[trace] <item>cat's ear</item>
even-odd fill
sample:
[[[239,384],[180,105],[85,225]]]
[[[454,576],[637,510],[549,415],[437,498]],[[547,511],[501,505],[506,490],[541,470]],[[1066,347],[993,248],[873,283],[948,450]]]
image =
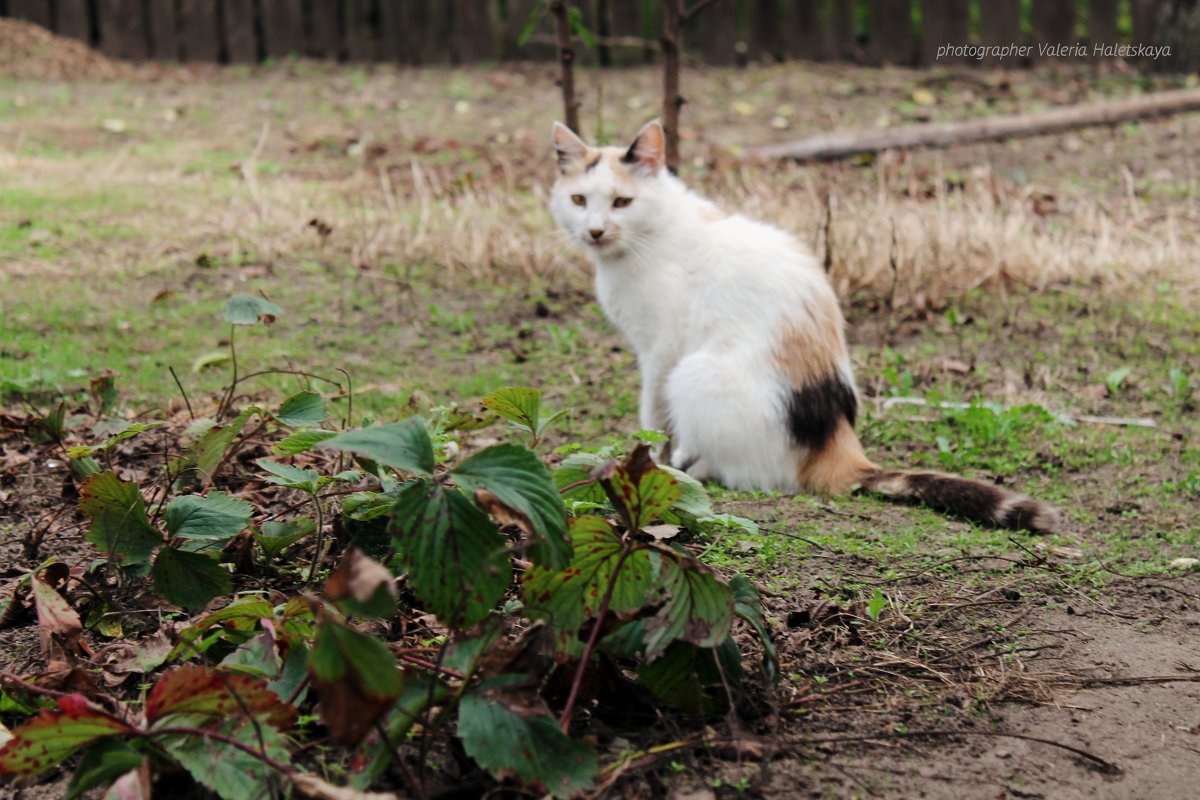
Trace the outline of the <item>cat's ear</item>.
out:
[[[559,169],[562,174],[569,173],[576,163],[585,159],[588,148],[584,141],[566,126],[559,122],[555,122],[552,131],[553,142],[556,150]]]
[[[665,133],[659,121],[654,119],[643,127],[622,159],[625,163],[638,165],[646,169],[652,174],[656,174],[665,164]]]

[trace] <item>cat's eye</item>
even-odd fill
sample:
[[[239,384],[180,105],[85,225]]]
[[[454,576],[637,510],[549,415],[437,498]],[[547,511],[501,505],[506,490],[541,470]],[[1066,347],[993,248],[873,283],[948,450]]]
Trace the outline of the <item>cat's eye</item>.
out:
[[[582,207],[586,206],[586,197],[582,195],[576,194],[571,196],[572,202],[577,206]]]
[[[628,206],[633,202],[633,198],[627,197],[616,197],[613,201],[613,208],[624,208]]]

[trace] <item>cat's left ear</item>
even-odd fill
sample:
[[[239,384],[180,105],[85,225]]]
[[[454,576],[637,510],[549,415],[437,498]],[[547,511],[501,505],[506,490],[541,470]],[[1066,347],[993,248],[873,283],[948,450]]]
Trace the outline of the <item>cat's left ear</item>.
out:
[[[567,174],[577,162],[584,161],[588,148],[585,142],[565,125],[559,122],[555,122],[552,131],[552,136],[557,155],[558,166],[562,174]]]
[[[661,124],[658,120],[653,120],[645,125],[639,132],[633,143],[622,159],[624,163],[639,165],[655,175],[665,164],[665,134]]]

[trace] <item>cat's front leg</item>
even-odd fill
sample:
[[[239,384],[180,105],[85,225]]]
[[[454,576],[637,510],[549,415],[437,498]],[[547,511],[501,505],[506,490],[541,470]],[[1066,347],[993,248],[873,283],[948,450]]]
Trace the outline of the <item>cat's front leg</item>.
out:
[[[672,447],[674,443],[671,438],[669,409],[666,401],[664,388],[665,378],[660,371],[644,367],[641,371],[642,381],[639,410],[639,424],[643,430],[659,431],[668,437],[667,442],[655,444],[652,455],[658,463],[668,463],[673,461]]]

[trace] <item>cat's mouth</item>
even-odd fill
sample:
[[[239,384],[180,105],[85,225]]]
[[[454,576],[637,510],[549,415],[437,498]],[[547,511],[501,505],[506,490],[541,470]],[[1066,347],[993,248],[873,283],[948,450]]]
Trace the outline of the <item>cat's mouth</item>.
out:
[[[584,239],[585,245],[597,250],[602,250],[615,243],[615,239],[611,237],[606,237],[599,239],[595,239],[588,237]]]

